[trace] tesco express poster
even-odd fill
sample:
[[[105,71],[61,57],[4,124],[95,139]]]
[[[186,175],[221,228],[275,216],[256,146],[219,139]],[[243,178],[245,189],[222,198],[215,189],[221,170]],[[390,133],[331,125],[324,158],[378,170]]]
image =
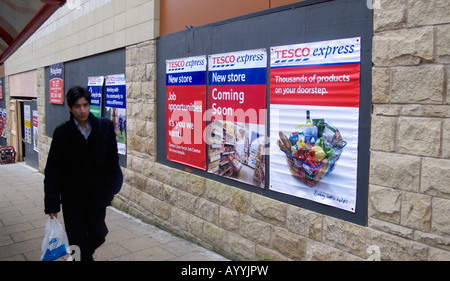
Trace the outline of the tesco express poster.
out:
[[[355,213],[356,198],[359,108],[360,84],[360,37],[275,47],[271,47],[270,100],[271,115],[270,120],[270,189],[279,192],[303,198],[349,211]]]
[[[206,169],[206,158],[204,138],[204,134],[205,124],[203,116],[206,104],[206,56],[199,56],[167,60],[166,63],[166,126],[167,130],[166,135],[166,145],[167,159],[204,170]]]
[[[208,172],[263,188],[265,184],[265,124],[267,55],[265,48],[236,52],[210,55],[208,63],[209,73],[208,118],[211,122],[208,126],[207,134],[208,146]]]

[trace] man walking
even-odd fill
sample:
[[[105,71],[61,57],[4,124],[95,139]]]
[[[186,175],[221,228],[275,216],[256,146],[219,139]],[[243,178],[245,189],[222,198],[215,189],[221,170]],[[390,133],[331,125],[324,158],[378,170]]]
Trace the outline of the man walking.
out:
[[[44,189],[45,193],[45,212],[53,219],[60,211],[60,205],[62,205],[65,227],[70,245],[77,245],[81,252],[81,260],[93,260],[92,256],[95,250],[103,243],[108,232],[105,222],[106,207],[110,205],[114,195],[113,187],[116,175],[115,173],[118,163],[117,144],[112,122],[108,122],[109,128],[99,128],[100,124],[99,119],[90,113],[91,93],[85,88],[77,86],[67,90],[67,101],[71,119],[55,129],[45,169]],[[109,132],[107,136],[102,134]]]

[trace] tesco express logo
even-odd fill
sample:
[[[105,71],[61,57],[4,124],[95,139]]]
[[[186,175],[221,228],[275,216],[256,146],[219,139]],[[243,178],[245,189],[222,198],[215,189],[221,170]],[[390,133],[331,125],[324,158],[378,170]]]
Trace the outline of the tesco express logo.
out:
[[[322,57],[326,59],[329,56],[339,54],[337,55],[348,54],[352,54],[355,50],[355,44],[348,44],[350,45],[327,46],[315,48],[312,51],[309,47],[300,48],[302,47],[276,50],[275,49],[276,59],[280,60],[287,59],[298,59],[303,58],[304,62],[310,58],[306,58],[311,55],[315,57]]]
[[[214,64],[227,64],[234,63],[236,61],[236,57],[233,55],[228,55],[226,56],[212,57],[213,63]]]
[[[191,60],[181,60],[169,61],[168,63],[169,71],[180,70],[186,68],[184,67],[193,69],[192,68],[197,66],[201,66],[205,64],[204,60],[199,60],[193,59]]]
[[[211,56],[213,67],[225,66],[233,66],[235,63],[241,65],[246,65],[247,63],[258,62],[264,60],[265,57],[263,53],[247,53],[243,54],[240,54],[236,56],[232,54],[229,55]]]
[[[308,55],[312,52],[311,51],[310,49],[306,47],[306,48],[287,49],[279,50],[275,50],[275,52],[278,60],[279,59],[285,59],[292,58],[296,57],[297,58],[310,56]]]
[[[169,68],[181,68],[185,66],[185,61],[183,60],[179,60],[181,61],[172,61],[167,64],[169,64]]]

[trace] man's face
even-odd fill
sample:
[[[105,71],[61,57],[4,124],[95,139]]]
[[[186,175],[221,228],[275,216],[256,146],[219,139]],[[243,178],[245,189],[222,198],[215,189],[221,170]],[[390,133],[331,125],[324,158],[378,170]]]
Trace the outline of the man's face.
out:
[[[69,111],[71,112],[78,123],[82,122],[86,122],[88,120],[90,109],[90,105],[86,98],[83,97],[78,99],[72,107],[71,109],[69,106]]]

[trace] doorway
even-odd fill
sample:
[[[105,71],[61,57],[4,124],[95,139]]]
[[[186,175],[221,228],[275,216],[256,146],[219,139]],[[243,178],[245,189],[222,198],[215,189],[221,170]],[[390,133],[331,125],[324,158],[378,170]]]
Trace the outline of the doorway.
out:
[[[11,143],[16,150],[16,161],[21,162],[26,162],[28,165],[38,169],[39,161],[38,162],[37,133],[37,99],[22,99],[20,100],[14,99],[10,101],[11,134]]]
[[[23,148],[21,140],[22,138],[22,133],[21,126],[18,124],[21,124],[21,117],[22,115],[20,102],[19,100],[12,99],[10,102],[9,106],[10,112],[10,121],[11,126],[10,130],[11,136],[11,145],[15,148],[16,152],[16,161],[19,162],[24,160],[22,160],[23,154]]]

